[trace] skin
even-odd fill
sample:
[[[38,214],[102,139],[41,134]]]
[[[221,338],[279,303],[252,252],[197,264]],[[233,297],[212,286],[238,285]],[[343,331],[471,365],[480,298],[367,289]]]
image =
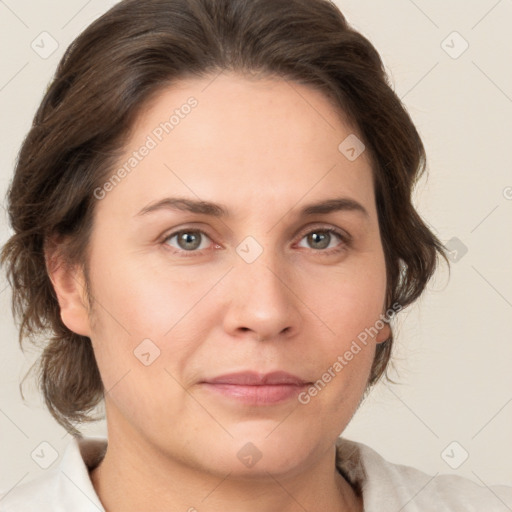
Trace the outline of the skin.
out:
[[[75,332],[91,338],[104,385],[109,442],[104,462],[90,475],[94,486],[107,511],[219,511],[236,507],[237,511],[362,510],[362,504],[349,484],[335,469],[335,442],[358,407],[367,382],[376,346],[390,335],[387,325],[306,405],[294,398],[274,405],[250,406],[210,391],[200,382],[206,378],[249,369],[264,373],[281,369],[311,382],[317,381],[366,327],[373,326],[385,309],[386,273],[375,202],[371,166],[366,153],[351,162],[337,148],[355,130],[346,123],[323,94],[311,88],[277,78],[250,78],[224,72],[219,76],[183,81],[161,92],[138,119],[126,149],[127,159],[171,112],[193,95],[199,104],[115,187],[96,203],[89,267],[94,308],[87,308],[82,269],[57,265],[51,272],[64,323]],[[171,209],[136,215],[146,206],[171,195],[225,204],[232,216],[223,219]],[[305,204],[342,196],[361,203],[368,215],[351,209],[299,218],[298,212]],[[133,352],[147,337],[160,349],[160,355],[146,367]],[[264,251],[250,264],[236,252],[236,247],[250,235]],[[307,235],[335,227],[353,237],[349,244],[334,235],[323,245]],[[250,441],[261,453],[261,459],[249,468],[236,455]],[[199,238],[197,249],[190,250],[171,235],[182,228]],[[334,248],[341,250],[328,255],[321,253]]]

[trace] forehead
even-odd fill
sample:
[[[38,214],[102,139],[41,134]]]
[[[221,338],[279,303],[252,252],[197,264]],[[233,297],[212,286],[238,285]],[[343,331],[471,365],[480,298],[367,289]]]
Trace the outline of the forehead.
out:
[[[176,114],[171,122],[173,139],[179,138],[181,131],[184,138],[191,134],[186,125],[190,125],[194,132],[194,143],[204,149],[214,150],[222,142],[226,144],[233,142],[232,151],[251,153],[263,142],[265,149],[294,149],[296,154],[300,154],[302,148],[310,151],[313,144],[320,151],[328,146],[330,150],[337,149],[340,135],[356,133],[357,129],[349,122],[343,111],[320,90],[279,77],[252,77],[224,71],[220,74],[198,79],[183,80],[157,93],[139,116],[135,124],[134,139],[157,130]],[[192,100],[196,104],[192,109],[187,106]],[[287,140],[287,147],[281,146]]]
[[[159,92],[143,110],[134,125],[125,155],[119,162],[119,167],[128,162],[139,149],[150,147],[131,169],[125,166],[128,171],[122,183],[109,193],[109,201],[121,200],[138,209],[160,197],[179,195],[226,203],[236,203],[242,209],[280,204],[285,208],[305,196],[309,204],[319,197],[348,195],[370,207],[373,202],[373,185],[371,165],[365,151],[353,161],[343,153],[343,141],[357,136],[354,130],[322,92],[304,85],[278,78],[247,78],[236,74],[222,73],[205,78],[183,80]]]

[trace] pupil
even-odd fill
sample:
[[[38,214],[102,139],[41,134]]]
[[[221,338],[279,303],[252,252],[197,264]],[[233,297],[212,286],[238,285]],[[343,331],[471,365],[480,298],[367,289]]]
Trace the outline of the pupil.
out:
[[[194,249],[198,247],[200,245],[196,242],[198,242],[199,238],[197,235],[188,233],[183,233],[180,238],[180,239],[183,243],[185,249]]]
[[[313,243],[320,243],[320,247],[318,248],[326,248],[329,244],[329,234],[327,233],[319,234],[314,232],[311,236]]]

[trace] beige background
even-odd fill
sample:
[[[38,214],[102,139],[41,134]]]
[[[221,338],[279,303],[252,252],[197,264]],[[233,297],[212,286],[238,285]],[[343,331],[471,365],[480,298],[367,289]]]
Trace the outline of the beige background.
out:
[[[399,384],[378,386],[358,412],[344,435],[372,446],[391,461],[414,466],[433,474],[440,472],[463,475],[481,484],[512,483],[512,339],[511,335],[512,317],[512,41],[512,1],[402,0],[375,1],[339,0],[338,4],[350,22],[376,45],[389,71],[394,88],[406,104],[424,139],[429,157],[429,174],[415,198],[420,210],[442,241],[459,250],[449,281],[445,270],[439,273],[418,305],[401,314],[395,363],[398,372],[392,374]],[[0,0],[0,37],[1,57],[0,84],[1,132],[0,175],[2,198],[9,183],[18,149],[63,51],[84,27],[116,2],[100,0]],[[17,345],[17,331],[10,314],[10,293],[2,274],[0,300],[2,357],[0,361],[0,490],[10,488],[45,471],[30,457],[43,441],[50,444],[59,459],[70,438],[47,413],[32,384],[26,386],[27,400],[24,404],[17,388],[36,353],[22,354]],[[59,44],[53,55],[41,57],[30,46],[46,30]],[[6,225],[5,211],[1,209],[0,240],[3,244],[10,232]],[[103,422],[84,432],[104,434]],[[51,49],[49,38],[44,48]]]

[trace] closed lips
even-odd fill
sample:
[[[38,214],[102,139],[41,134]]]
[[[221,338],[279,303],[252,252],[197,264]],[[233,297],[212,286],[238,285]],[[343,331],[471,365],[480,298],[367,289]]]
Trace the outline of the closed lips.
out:
[[[302,386],[309,383],[297,376],[283,371],[276,371],[265,374],[250,371],[241,372],[226,374],[203,381],[211,384],[227,384],[243,386],[286,385],[291,385]]]

